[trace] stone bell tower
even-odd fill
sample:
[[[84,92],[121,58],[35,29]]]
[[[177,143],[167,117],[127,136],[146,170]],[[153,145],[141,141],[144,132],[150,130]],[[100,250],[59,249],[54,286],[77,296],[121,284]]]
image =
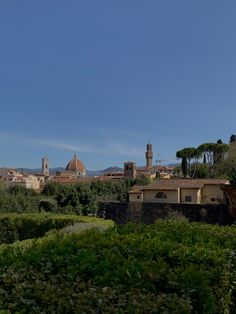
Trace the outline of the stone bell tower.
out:
[[[124,178],[127,179],[135,179],[136,177],[136,173],[137,169],[136,167],[136,163],[129,161],[130,162],[125,162],[124,165]]]
[[[46,156],[42,158],[42,174],[46,176],[49,176],[49,160],[47,156]]]
[[[146,167],[149,169],[147,170],[151,170],[152,166],[153,154],[152,148],[152,144],[148,143],[147,146],[147,150],[145,155],[146,157]]]

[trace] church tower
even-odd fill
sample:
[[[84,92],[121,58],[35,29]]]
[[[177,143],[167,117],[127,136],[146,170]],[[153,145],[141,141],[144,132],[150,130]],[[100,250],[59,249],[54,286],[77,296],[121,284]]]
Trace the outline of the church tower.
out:
[[[146,165],[149,171],[150,169],[151,171],[152,165],[153,155],[152,148],[152,144],[148,143],[147,146],[147,150],[145,155],[146,157]]]
[[[49,160],[47,156],[46,155],[43,159],[42,157],[42,174],[46,176],[49,176]]]
[[[124,178],[127,179],[135,179],[136,177],[136,173],[137,169],[136,167],[136,163],[129,161],[130,162],[125,162],[124,165]]]

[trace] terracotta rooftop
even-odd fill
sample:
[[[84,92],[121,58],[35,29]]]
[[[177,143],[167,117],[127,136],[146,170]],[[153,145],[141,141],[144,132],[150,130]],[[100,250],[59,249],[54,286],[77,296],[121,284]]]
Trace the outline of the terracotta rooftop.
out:
[[[142,189],[143,191],[144,186],[136,185],[135,185],[130,189],[129,193],[131,194],[135,193],[133,194],[137,193],[141,193]]]
[[[148,171],[151,169],[145,166],[141,166],[136,169],[139,171]]]
[[[158,180],[146,186],[140,186],[136,185],[131,188],[130,193],[137,193],[142,190],[148,190],[165,189],[169,189],[188,188],[200,189],[201,188],[205,185],[214,185],[229,184],[228,180],[210,179],[183,179],[179,180]]]
[[[167,171],[165,170],[169,171],[173,171],[174,169],[174,167],[172,166],[159,165],[157,166],[152,167],[158,171]]]

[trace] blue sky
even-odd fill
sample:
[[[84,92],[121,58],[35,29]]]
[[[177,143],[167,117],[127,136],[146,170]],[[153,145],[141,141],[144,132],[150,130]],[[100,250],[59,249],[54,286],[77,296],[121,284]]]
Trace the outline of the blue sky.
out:
[[[187,146],[196,146],[204,142],[212,142],[220,138],[227,143],[230,135],[236,133],[236,17],[236,0],[98,0],[43,0],[39,1],[23,0],[1,0],[0,5],[0,122],[0,166],[29,167],[40,167],[42,155],[47,154],[53,167],[66,165],[76,151],[88,169],[99,169],[114,165],[122,166],[124,161],[131,160],[142,166],[145,162],[144,154],[148,140],[152,143],[156,159],[171,160],[177,150]]]

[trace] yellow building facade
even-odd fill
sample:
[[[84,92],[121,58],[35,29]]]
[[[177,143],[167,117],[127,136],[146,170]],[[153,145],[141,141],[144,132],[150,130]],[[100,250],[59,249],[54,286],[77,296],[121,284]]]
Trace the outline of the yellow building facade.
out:
[[[144,186],[139,186],[137,185],[131,188],[129,192],[129,202],[157,203],[176,203],[199,204],[217,204],[224,203],[224,194],[222,190],[221,191],[221,186],[225,184],[229,184],[228,180],[199,180],[190,179],[186,180],[158,180],[150,185]]]

